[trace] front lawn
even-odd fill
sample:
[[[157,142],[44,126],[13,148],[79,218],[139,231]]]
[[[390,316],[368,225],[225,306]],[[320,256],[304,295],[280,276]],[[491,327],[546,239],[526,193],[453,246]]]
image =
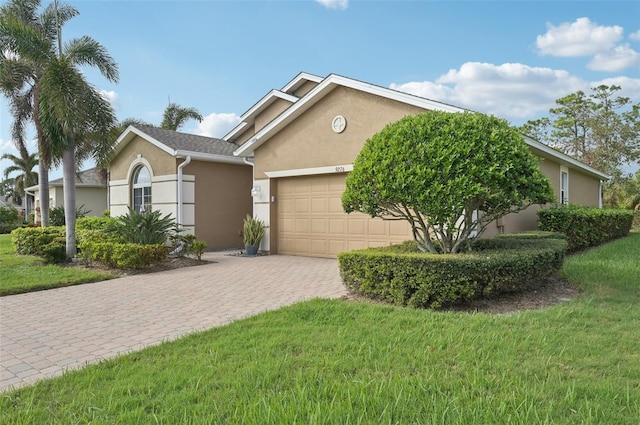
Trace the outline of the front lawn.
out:
[[[60,287],[105,280],[114,277],[108,273],[92,271],[79,268],[54,265],[44,265],[39,258],[32,256],[17,256],[9,234],[0,234],[0,296],[10,295]]]
[[[420,310],[337,300],[313,300],[237,322],[85,368],[39,384],[0,395],[0,423],[185,424],[220,423],[263,424],[638,424],[640,405],[640,232],[568,259],[563,270],[569,280],[580,284],[585,290],[581,298],[544,309],[501,315]]]

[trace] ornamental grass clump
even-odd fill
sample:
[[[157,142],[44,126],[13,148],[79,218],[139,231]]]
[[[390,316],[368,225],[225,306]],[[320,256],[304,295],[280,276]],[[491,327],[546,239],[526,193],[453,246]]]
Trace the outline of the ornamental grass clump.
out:
[[[266,233],[266,226],[264,222],[258,219],[251,216],[252,215],[247,215],[244,221],[243,226],[243,240],[245,245],[250,246],[259,246],[261,241]]]

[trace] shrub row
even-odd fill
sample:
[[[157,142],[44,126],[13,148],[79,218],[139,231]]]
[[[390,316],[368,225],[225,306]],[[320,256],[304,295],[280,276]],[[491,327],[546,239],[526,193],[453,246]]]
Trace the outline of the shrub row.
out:
[[[435,254],[411,252],[411,243],[382,248],[377,248],[339,253],[338,258],[342,279],[349,290],[355,293],[382,300],[398,305],[425,308],[438,308],[492,293],[513,291],[540,280],[561,267],[567,247],[566,241],[552,234],[541,234],[521,237],[512,236],[474,243],[475,251],[463,254]]]
[[[570,251],[598,245],[613,239],[626,236],[631,228],[634,216],[633,211],[629,210],[605,209],[576,206],[542,209],[538,211],[539,223],[539,228],[544,231],[560,232],[566,235]]]
[[[14,229],[11,233],[12,242],[18,254],[25,255],[32,255],[41,257],[48,263],[60,263],[66,261],[66,252],[65,231],[64,227],[55,226],[49,227],[31,227]]]
[[[169,251],[169,248],[163,244],[142,245],[131,243],[124,243],[109,241],[84,240],[80,246],[80,257],[86,262],[96,261],[108,266],[123,269],[138,269],[148,267],[160,263],[166,259]]]

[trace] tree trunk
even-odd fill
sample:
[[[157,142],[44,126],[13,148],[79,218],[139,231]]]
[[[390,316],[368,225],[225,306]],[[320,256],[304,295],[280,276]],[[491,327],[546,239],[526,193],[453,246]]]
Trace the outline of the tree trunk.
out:
[[[36,128],[36,132],[38,141],[39,165],[39,183],[38,183],[40,199],[40,218],[41,226],[45,227],[49,225],[50,198],[49,191],[49,182],[50,152],[40,120],[40,106],[39,97],[40,93],[39,86],[34,87],[33,116],[33,121]]]
[[[40,218],[41,226],[45,227],[49,225],[49,210],[50,206],[49,191],[49,184],[48,167],[44,163],[44,161],[40,161],[39,166],[39,184],[38,182],[40,201]]]
[[[76,221],[76,202],[75,179],[75,147],[71,143],[63,152],[63,183],[64,203],[66,234],[66,255],[68,259],[72,259],[77,254],[76,241],[76,233],[75,229]]]

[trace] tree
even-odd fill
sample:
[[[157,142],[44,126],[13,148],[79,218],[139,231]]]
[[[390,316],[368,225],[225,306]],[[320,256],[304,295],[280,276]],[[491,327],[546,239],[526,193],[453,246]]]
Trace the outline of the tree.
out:
[[[99,158],[112,147],[111,131],[116,121],[113,109],[107,100],[87,81],[78,66],[94,66],[108,80],[114,82],[118,80],[117,64],[98,42],[87,36],[73,39],[62,45],[61,28],[65,21],[62,16],[57,25],[57,49],[53,50],[47,58],[46,66],[40,80],[40,113],[43,129],[51,143],[54,157],[62,159],[64,200],[66,235],[66,253],[68,258],[75,256],[77,250],[75,234],[76,212],[75,182],[76,162],[90,156]]]
[[[163,120],[159,128],[176,131],[189,119],[194,119],[201,123],[203,119],[202,115],[194,108],[182,107],[180,105],[173,103],[169,103],[163,114]]]
[[[56,2],[49,5],[42,14],[38,15],[37,10],[40,6],[40,0],[13,0],[1,9],[0,39],[3,55],[0,64],[0,84],[3,91],[9,98],[15,113],[16,123],[29,119],[34,122],[38,135],[40,159],[48,165],[54,160],[62,161],[67,231],[67,257],[75,256],[75,185],[76,155],[81,159],[93,155],[100,156],[107,151],[111,142],[108,136],[115,120],[112,108],[93,86],[88,84],[78,66],[91,66],[97,68],[104,77],[115,82],[118,78],[117,65],[98,42],[86,36],[71,40],[63,45],[61,37],[61,27],[79,13],[75,8]],[[41,199],[48,200],[48,178],[44,187],[42,174],[40,181]],[[48,224],[48,202],[41,206],[43,225]],[[16,124],[15,129],[25,126]],[[43,161],[43,152],[47,159]]]
[[[409,116],[389,125],[368,140],[354,163],[354,170],[346,177],[346,188],[342,198],[343,207],[347,213],[358,211],[388,220],[405,220],[410,223],[415,240],[422,251],[449,253],[460,252],[473,235],[479,236],[491,222],[507,214],[521,210],[532,204],[552,202],[554,198],[549,182],[539,169],[536,160],[517,129],[509,126],[505,120],[477,113],[451,113],[431,111],[419,115]]]
[[[638,104],[632,105],[630,98],[615,96],[622,87],[601,85],[593,88],[590,97],[581,91],[576,92],[556,100],[556,107],[549,110],[551,117],[528,122],[521,127],[522,132],[565,153],[591,166],[615,177],[621,175],[620,169],[623,164],[640,160],[640,108]]]
[[[29,154],[26,150],[21,150],[20,156],[7,153],[3,154],[0,159],[8,159],[14,163],[4,170],[4,175],[5,179],[8,179],[10,174],[17,172],[20,173],[13,180],[14,184],[13,199],[14,203],[21,205],[22,201],[26,194],[24,189],[38,183],[38,173],[33,171],[33,168],[38,165],[37,153]]]
[[[68,6],[51,4],[39,15],[40,0],[11,0],[0,8],[0,89],[9,101],[14,121],[12,128],[12,136],[19,150],[25,149],[24,136],[27,123],[31,120],[35,127],[38,144],[40,208],[42,226],[48,226],[49,204],[49,187],[48,172],[53,161],[51,154],[50,143],[43,131],[39,116],[40,93],[39,81],[45,67],[46,59],[53,49],[57,33],[56,28],[56,17],[64,21],[77,14],[76,10]]]
[[[16,192],[15,185],[15,178],[8,178],[0,181],[0,196],[4,197],[8,202],[10,199],[13,204],[21,204],[22,202],[21,196]]]

